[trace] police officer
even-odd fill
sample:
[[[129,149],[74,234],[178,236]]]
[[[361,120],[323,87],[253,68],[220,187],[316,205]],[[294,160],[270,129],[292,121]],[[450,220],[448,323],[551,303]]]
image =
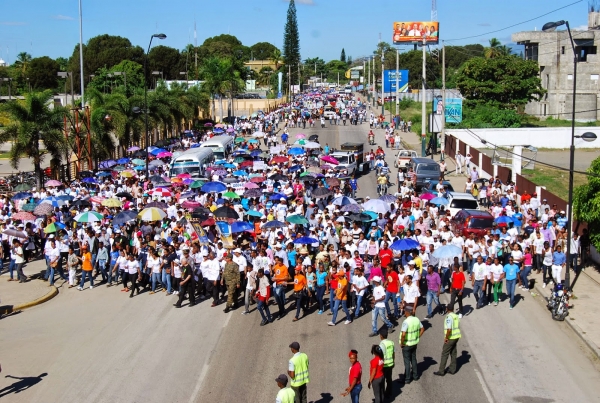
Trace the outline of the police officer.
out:
[[[444,324],[444,344],[439,369],[434,374],[438,376],[444,376],[446,372],[451,374],[455,374],[457,370],[457,343],[461,337],[461,333],[459,325],[460,320],[457,314],[454,313],[454,305],[447,305],[447,315]],[[448,372],[446,369],[446,363],[449,356],[452,358]]]
[[[291,388],[287,388],[288,378],[285,374],[280,374],[275,380],[277,384],[280,389],[277,395],[276,399],[276,403],[293,403],[295,398],[295,392]]]
[[[289,347],[294,355],[292,357],[289,361],[288,374],[291,380],[291,387],[295,394],[294,403],[307,403],[307,385],[309,382],[309,363],[308,356],[304,353],[300,353],[300,346],[298,342],[292,342]]]
[[[235,299],[236,290],[240,287],[240,283],[239,266],[237,263],[233,262],[231,253],[227,253],[226,258],[226,263],[224,267],[223,273],[223,277],[221,281],[221,285],[226,284],[227,288],[227,303],[224,312],[227,313],[231,310],[237,308],[237,303]]]
[[[416,354],[417,346],[422,335],[425,329],[419,319],[413,315],[413,311],[409,308],[404,311],[406,319],[403,321],[401,329],[400,343],[403,355],[405,370],[405,375],[404,382],[407,384],[411,383],[413,379],[416,381],[421,377],[418,375]]]
[[[385,327],[379,331],[379,334],[381,341],[379,345],[383,353],[384,357],[384,366],[383,370],[384,378],[384,395],[386,398],[390,397],[393,389],[392,382],[392,374],[395,363],[395,346],[392,340],[387,339],[388,335],[388,329]]]

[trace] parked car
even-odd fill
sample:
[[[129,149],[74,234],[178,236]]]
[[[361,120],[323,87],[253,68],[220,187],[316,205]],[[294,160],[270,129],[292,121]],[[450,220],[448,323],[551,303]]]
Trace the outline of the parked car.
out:
[[[428,182],[421,188],[421,193],[437,193],[437,186],[439,182],[440,181],[430,181],[432,182]],[[442,183],[444,187],[446,187],[447,191],[450,192],[454,192],[454,190],[452,184],[448,181],[443,181]]]
[[[455,192],[448,192],[447,197],[449,202],[445,209],[449,209],[452,217],[453,217],[461,210],[477,210],[479,207],[478,203],[476,199],[473,195],[469,193]]]
[[[408,165],[409,168],[413,168],[413,170],[416,174],[416,180],[412,185],[418,190],[428,182],[434,181],[439,179],[440,175],[440,167],[438,163],[431,159],[427,158],[418,158],[412,157]]]
[[[415,150],[399,150],[394,161],[394,167],[396,168],[400,168],[405,169],[409,162],[410,162],[411,158],[417,158],[418,156]]]
[[[480,237],[484,236],[487,232],[488,229],[491,229],[495,218],[488,212],[479,210],[465,209],[457,212],[450,222],[450,229],[454,231],[458,230],[460,234],[467,237],[472,233]]]

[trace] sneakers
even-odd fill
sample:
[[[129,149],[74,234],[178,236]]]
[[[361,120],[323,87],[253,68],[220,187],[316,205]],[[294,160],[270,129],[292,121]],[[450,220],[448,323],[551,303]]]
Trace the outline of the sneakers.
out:
[[[95,287],[91,285],[90,284],[89,289],[93,289]]]
[[[445,376],[445,372],[441,372],[437,371],[433,373],[435,374],[433,375],[441,376]]]
[[[543,288],[546,288],[546,285],[548,284],[544,283],[543,286]]]
[[[240,314],[245,315],[246,315],[250,313],[249,311],[244,311]]]
[[[353,322],[349,320],[347,320],[343,323],[346,325],[350,324]]]
[[[319,315],[323,314],[323,312],[324,311],[320,310],[318,312]]]
[[[494,302],[494,306],[497,306],[498,304],[498,302]]]
[[[458,313],[460,314],[458,315],[459,319],[463,317],[462,313]]]
[[[155,294],[155,291],[150,291],[149,293],[150,295]]]
[[[369,337],[374,337],[378,335],[378,334],[377,332],[373,332],[369,334]]]
[[[512,310],[513,308],[513,306],[511,305],[509,305],[509,309]]]
[[[77,286],[77,290],[82,291],[83,289],[83,288],[79,286],[78,288]]]
[[[331,321],[327,323],[329,326],[335,326],[335,324]]]

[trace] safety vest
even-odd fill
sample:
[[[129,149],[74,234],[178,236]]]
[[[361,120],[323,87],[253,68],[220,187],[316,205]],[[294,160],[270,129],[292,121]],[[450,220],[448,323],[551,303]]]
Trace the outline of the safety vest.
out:
[[[394,342],[390,340],[386,339],[382,340],[380,345],[383,345],[382,348],[384,356],[384,367],[393,367],[394,365]]]
[[[415,345],[419,343],[420,333],[420,329],[421,327],[419,319],[413,316],[409,316],[411,317],[406,318],[405,322],[407,323],[407,327],[405,339],[405,346],[411,346]]]
[[[277,394],[277,396],[278,402],[285,403],[294,403],[295,396],[295,392],[290,388],[281,388]]]
[[[290,383],[292,387],[297,387],[309,383],[309,379],[308,366],[309,363],[307,355],[304,353],[299,353],[292,356],[291,360],[294,365],[294,370],[295,376]]]
[[[459,339],[461,336],[461,332],[459,326],[459,319],[458,315],[453,312],[452,312],[448,314],[447,318],[451,318],[452,320],[451,329],[451,333],[449,339],[451,340],[455,339]],[[443,331],[445,335],[446,333],[447,329]]]

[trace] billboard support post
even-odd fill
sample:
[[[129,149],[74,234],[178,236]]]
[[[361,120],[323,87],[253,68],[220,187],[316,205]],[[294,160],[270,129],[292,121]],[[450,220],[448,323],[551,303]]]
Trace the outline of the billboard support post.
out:
[[[423,49],[422,72],[422,94],[421,92],[422,105],[421,133],[422,138],[421,139],[422,150],[421,151],[422,157],[426,157],[426,121],[427,123],[426,116],[426,45],[427,41],[425,35],[422,40]]]
[[[383,117],[384,115],[385,117],[385,110],[384,112],[385,107],[385,103],[384,90],[385,89],[384,84],[385,80],[384,79],[385,70],[384,69],[384,54],[382,49],[381,64],[382,68],[381,83],[382,95],[381,93],[382,109],[381,113]]]
[[[443,43],[442,48],[442,91],[443,115],[441,124],[440,147],[440,161],[444,161],[445,157],[445,115],[446,95],[445,66],[445,46]]]
[[[395,100],[396,106],[395,111],[397,116],[399,112],[399,50],[397,47],[396,58],[396,89],[395,94],[396,98]]]

